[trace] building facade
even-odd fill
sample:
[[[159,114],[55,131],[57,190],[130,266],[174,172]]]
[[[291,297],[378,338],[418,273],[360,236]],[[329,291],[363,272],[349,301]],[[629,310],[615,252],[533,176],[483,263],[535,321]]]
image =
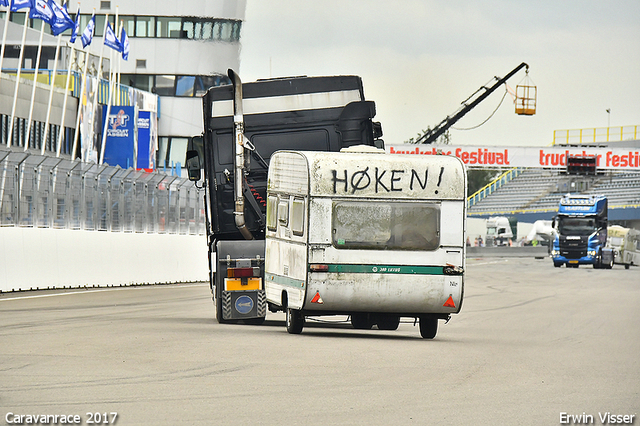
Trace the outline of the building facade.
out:
[[[96,21],[94,41],[88,48],[92,57],[104,53],[102,76],[106,77],[111,68],[119,71],[121,84],[158,95],[157,116],[158,149],[156,156],[156,167],[161,168],[184,162],[188,138],[202,132],[202,96],[209,87],[228,83],[227,68],[239,69],[240,39],[247,0],[190,0],[186,2],[176,2],[165,0],[140,0],[119,3],[101,0],[86,0],[79,4],[69,4],[69,13],[73,19],[80,8],[80,31],[84,29],[95,11]],[[110,49],[101,47],[106,18],[119,36],[121,25],[127,33],[130,45],[130,53],[127,61],[116,61]],[[18,25],[24,23],[25,13],[11,13],[11,21],[15,23],[5,53],[4,70],[18,68],[18,57],[15,47],[20,30]],[[41,21],[31,20],[29,33],[22,66],[28,68],[35,68],[35,42]],[[41,69],[52,69],[56,39],[50,35],[45,37],[39,67]],[[69,60],[69,48],[64,46],[58,69],[76,68],[83,60]],[[98,67],[95,60],[89,68],[91,73]],[[67,40],[70,35],[68,30],[62,37]],[[71,124],[65,119],[65,127]],[[76,49],[81,46],[78,39]],[[3,21],[7,13],[2,13]]]

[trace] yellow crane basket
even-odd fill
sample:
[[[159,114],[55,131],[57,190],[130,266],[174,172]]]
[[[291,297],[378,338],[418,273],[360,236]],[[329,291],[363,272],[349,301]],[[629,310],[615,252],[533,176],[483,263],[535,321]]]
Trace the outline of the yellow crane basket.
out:
[[[516,86],[515,112],[519,115],[534,115],[536,111],[537,88],[528,76],[528,69],[527,74],[521,83]]]

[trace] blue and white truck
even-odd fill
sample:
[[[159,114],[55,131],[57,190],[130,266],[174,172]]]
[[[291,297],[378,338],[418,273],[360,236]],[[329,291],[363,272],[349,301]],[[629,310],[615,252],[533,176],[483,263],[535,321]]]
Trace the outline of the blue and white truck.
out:
[[[553,225],[556,232],[551,255],[555,267],[560,267],[564,264],[568,267],[576,268],[580,265],[591,265],[595,268],[601,268],[612,269],[614,262],[615,254],[613,249],[607,247],[607,236],[608,214],[607,197],[600,195],[575,195],[567,194],[561,199],[556,217],[554,218]]]

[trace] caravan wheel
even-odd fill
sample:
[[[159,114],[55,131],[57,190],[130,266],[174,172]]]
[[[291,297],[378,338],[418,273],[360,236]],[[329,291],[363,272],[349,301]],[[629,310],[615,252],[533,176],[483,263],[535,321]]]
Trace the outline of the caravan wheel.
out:
[[[286,326],[288,333],[293,334],[301,334],[304,324],[304,316],[301,311],[289,308],[286,308]]]
[[[437,333],[438,322],[437,318],[425,316],[426,317],[420,317],[419,321],[420,333],[423,338],[428,339],[434,339]]]
[[[370,318],[370,315],[366,313],[353,313],[351,316],[351,322],[354,329],[367,330],[372,329],[373,323]]]
[[[379,330],[397,330],[399,326],[400,321],[400,317],[396,315],[386,314],[380,314],[377,319],[377,325]]]

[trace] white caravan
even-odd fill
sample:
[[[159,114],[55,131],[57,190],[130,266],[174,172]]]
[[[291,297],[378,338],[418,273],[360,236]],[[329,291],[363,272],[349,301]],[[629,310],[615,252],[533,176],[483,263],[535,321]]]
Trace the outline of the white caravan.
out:
[[[615,264],[623,264],[627,270],[633,265],[636,266],[640,265],[640,231],[634,229],[626,228],[616,225],[608,226],[608,239],[607,246],[613,248],[615,251]]]
[[[350,315],[353,328],[396,330],[401,316],[419,319],[421,337],[432,339],[437,333],[438,318],[448,320],[451,314],[459,313],[463,299],[465,258],[466,175],[463,163],[454,156],[424,156],[388,154],[370,147],[353,147],[338,153],[321,152],[279,151],[271,157],[268,177],[265,276],[266,297],[271,311],[286,311],[288,333],[296,334],[302,331],[306,316],[333,315]]]

